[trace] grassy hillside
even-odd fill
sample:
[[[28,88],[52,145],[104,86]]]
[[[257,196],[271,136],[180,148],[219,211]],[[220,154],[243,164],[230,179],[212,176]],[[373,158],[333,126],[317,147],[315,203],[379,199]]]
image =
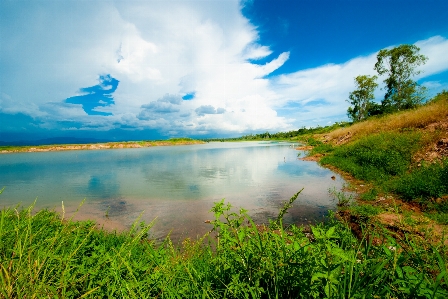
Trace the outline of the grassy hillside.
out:
[[[443,92],[427,103],[419,108],[380,117],[374,117],[345,128],[340,128],[326,134],[316,134],[307,136],[303,139],[314,146],[309,154],[319,159],[321,164],[329,166],[345,173],[347,177],[362,180],[356,185],[363,185],[361,199],[375,201],[391,198],[413,205],[442,224],[448,224],[448,92]],[[384,204],[392,205],[391,200],[385,200]]]

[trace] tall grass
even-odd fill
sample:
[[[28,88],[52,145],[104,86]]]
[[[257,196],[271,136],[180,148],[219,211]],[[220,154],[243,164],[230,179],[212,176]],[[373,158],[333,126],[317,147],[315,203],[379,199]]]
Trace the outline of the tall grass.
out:
[[[333,140],[338,140],[347,135],[351,135],[350,140],[354,140],[373,134],[391,131],[401,130],[409,128],[422,128],[432,123],[448,118],[448,92],[442,92],[425,105],[417,108],[383,116],[376,117],[372,117],[365,121],[357,123],[349,127],[340,128],[328,133],[328,139]]]
[[[182,244],[174,245],[168,237],[162,244],[156,244],[145,238],[151,225],[141,225],[137,222],[129,232],[111,233],[95,229],[94,223],[63,221],[55,212],[43,210],[33,214],[32,206],[26,209],[6,209],[1,211],[0,222],[0,298],[278,298],[444,298],[448,297],[446,248],[421,242],[410,238],[397,241],[379,228],[370,233],[382,241],[380,245],[374,245],[373,238],[355,239],[345,225],[331,218],[329,222],[311,227],[312,234],[306,233],[301,227],[292,226],[286,229],[279,225],[273,229],[256,225],[243,209],[238,213],[231,212],[231,206],[223,201],[216,204],[212,210],[215,216],[210,233],[197,240],[185,240]]]

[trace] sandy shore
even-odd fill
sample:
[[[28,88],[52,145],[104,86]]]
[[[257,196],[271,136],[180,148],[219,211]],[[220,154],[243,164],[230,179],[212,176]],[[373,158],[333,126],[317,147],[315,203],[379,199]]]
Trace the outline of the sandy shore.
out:
[[[149,141],[127,142],[111,142],[107,143],[87,144],[78,144],[56,145],[28,146],[16,146],[6,147],[0,151],[0,153],[7,153],[30,152],[40,152],[57,151],[80,150],[92,150],[113,149],[134,148],[138,148],[158,146],[186,145],[197,144],[202,144],[206,142],[198,140],[182,140],[172,141],[168,140],[166,141]]]

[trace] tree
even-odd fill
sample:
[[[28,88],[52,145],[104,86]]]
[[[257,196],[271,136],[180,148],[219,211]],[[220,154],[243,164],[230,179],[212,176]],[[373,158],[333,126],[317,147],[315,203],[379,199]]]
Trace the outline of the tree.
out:
[[[349,99],[348,101],[352,106],[348,108],[347,113],[349,117],[354,121],[360,121],[367,118],[370,110],[378,105],[373,102],[374,96],[374,91],[378,85],[376,82],[377,76],[360,75],[355,78],[355,82],[357,89],[349,94]]]
[[[374,68],[380,76],[385,75],[388,77],[383,81],[386,85],[386,93],[382,104],[384,112],[390,112],[398,110],[413,108],[419,104],[424,100],[424,95],[425,89],[412,79],[413,76],[417,75],[421,72],[415,68],[426,63],[427,57],[421,54],[418,54],[420,49],[414,45],[404,44],[389,50],[385,49],[380,50],[377,56],[377,61]]]

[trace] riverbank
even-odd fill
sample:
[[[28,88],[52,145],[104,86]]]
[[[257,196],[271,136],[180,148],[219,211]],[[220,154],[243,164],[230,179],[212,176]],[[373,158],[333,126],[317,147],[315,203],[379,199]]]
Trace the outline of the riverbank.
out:
[[[303,137],[302,141],[307,143],[307,147],[302,149],[308,151],[308,155],[301,159],[316,161],[343,176],[348,183],[347,190],[356,191],[359,195],[356,199],[342,200],[339,213],[340,218],[348,223],[354,232],[359,235],[360,226],[381,226],[386,228],[400,240],[405,233],[410,233],[428,242],[440,242],[448,246],[445,236],[448,231],[448,94],[445,92],[437,96],[426,104],[416,109],[370,119],[345,128],[341,128],[325,134],[316,134]]]
[[[78,150],[96,150],[113,149],[134,148],[138,148],[160,146],[186,145],[199,144],[203,144],[206,142],[199,140],[195,140],[187,138],[173,138],[173,139],[153,141],[140,141],[118,142],[97,143],[93,144],[63,144],[51,145],[29,146],[0,146],[0,153],[36,152],[63,151]]]

